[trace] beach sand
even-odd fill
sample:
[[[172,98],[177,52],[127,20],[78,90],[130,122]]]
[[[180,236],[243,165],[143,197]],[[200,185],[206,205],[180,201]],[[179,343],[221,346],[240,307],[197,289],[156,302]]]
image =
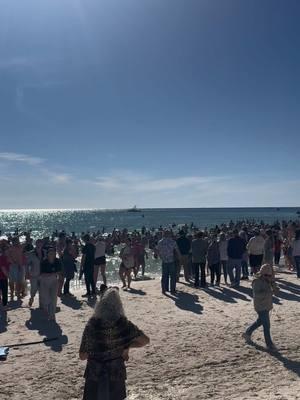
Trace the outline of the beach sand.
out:
[[[159,279],[133,282],[133,293],[121,292],[127,316],[150,336],[151,344],[144,348],[131,350],[127,367],[129,400],[183,399],[248,400],[252,399],[269,400],[300,399],[300,283],[293,274],[281,273],[277,275],[281,291],[271,316],[271,328],[274,341],[279,349],[279,353],[271,354],[265,351],[262,330],[256,331],[253,336],[256,346],[246,345],[241,336],[246,326],[256,318],[251,299],[251,282],[243,282],[239,291],[223,287],[219,289],[197,290],[182,283],[178,284],[178,298],[163,297],[161,293]],[[83,329],[93,310],[91,304],[81,300],[82,290],[76,290],[77,299],[58,301],[58,306],[62,309],[57,314],[57,326],[49,326],[41,317],[40,312],[26,307],[27,298],[22,308],[16,308],[8,313],[11,322],[5,327],[1,326],[0,345],[39,340],[48,337],[63,335],[60,341],[12,349],[6,362],[0,362],[0,400],[14,399],[49,400],[82,399],[85,362],[79,361],[78,350]]]

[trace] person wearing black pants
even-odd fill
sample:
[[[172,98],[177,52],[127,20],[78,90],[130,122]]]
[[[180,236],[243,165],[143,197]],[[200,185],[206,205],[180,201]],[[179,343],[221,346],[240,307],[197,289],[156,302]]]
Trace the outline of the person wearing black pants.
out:
[[[85,268],[83,270],[85,277],[85,281],[87,293],[86,293],[88,296],[97,294],[96,293],[96,288],[93,275],[94,270],[93,265],[91,266],[85,266]]]
[[[195,238],[192,241],[191,249],[192,251],[192,260],[195,277],[195,284],[194,282],[195,287],[199,287],[199,266],[201,273],[201,287],[206,287],[206,273],[205,269],[207,252],[208,248],[208,242],[203,237],[203,232],[200,231],[195,234]]]
[[[211,285],[213,286],[215,282],[215,277],[216,279],[216,285],[219,286],[220,284],[221,273],[220,264],[220,257],[219,244],[218,244],[216,235],[214,235],[210,244],[208,248],[207,260],[209,269],[210,269],[211,281]]]
[[[197,263],[193,263],[193,268],[195,281],[194,285],[195,287],[199,287],[199,274],[201,270],[201,278],[200,283],[201,287],[205,287],[206,285],[206,275],[205,266],[206,266],[205,262],[199,262]]]
[[[83,239],[85,243],[85,245],[82,250],[81,269],[85,276],[86,291],[88,292],[81,297],[88,297],[96,294],[96,286],[94,280],[93,273],[94,273],[95,251],[95,246],[91,243],[90,239],[90,235],[86,234]]]
[[[221,272],[220,263],[215,263],[217,264],[209,265],[209,266],[211,278],[211,285],[214,286],[215,280],[216,278],[216,286],[219,286],[220,284],[221,276]]]
[[[8,302],[8,279],[0,279],[0,289],[2,296],[2,303],[3,307],[6,307]]]
[[[5,255],[1,255],[0,258],[0,290],[2,297],[2,303],[3,307],[6,307],[8,302],[8,282],[9,264],[7,258]]]

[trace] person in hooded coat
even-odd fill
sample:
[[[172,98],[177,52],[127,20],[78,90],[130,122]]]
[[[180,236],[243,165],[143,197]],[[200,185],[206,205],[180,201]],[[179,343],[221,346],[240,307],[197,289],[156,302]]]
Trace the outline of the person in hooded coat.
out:
[[[84,375],[85,381],[83,400],[122,400],[126,398],[126,372],[125,361],[128,360],[130,348],[146,346],[149,342],[149,338],[136,326],[126,318],[118,290],[115,288],[104,289],[100,297],[100,301],[96,304],[94,314],[85,327],[83,334],[79,352],[79,356],[81,360],[87,360],[86,370]]]
[[[258,319],[249,327],[243,335],[246,341],[249,342],[251,341],[251,336],[254,331],[261,326],[263,326],[264,334],[266,345],[269,350],[276,350],[271,337],[270,328],[270,312],[273,307],[273,294],[278,295],[279,289],[275,282],[274,272],[272,267],[268,264],[264,264],[260,269],[259,273],[255,277],[252,282],[253,292],[254,308],[258,315]]]

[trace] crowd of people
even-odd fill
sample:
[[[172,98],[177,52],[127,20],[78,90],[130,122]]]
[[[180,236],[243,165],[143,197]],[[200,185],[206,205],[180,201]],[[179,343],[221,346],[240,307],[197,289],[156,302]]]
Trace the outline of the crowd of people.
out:
[[[297,278],[300,278],[300,225],[295,222],[285,222],[269,225],[252,221],[243,221],[235,223],[223,224],[210,229],[199,230],[194,224],[147,230],[144,226],[140,231],[114,230],[109,235],[103,232],[72,234],[55,231],[51,237],[38,238],[34,241],[29,232],[10,234],[0,240],[0,291],[3,309],[7,309],[9,290],[11,301],[20,300],[26,296],[28,280],[30,285],[29,308],[33,305],[38,293],[38,307],[44,311],[50,321],[55,321],[58,297],[71,296],[70,285],[76,274],[80,281],[84,277],[86,292],[82,297],[87,298],[99,296],[93,316],[89,320],[83,333],[79,354],[80,360],[87,360],[83,400],[96,400],[99,392],[108,399],[126,399],[126,368],[125,363],[128,359],[130,348],[146,346],[150,340],[141,330],[126,318],[119,293],[119,287],[107,287],[106,261],[108,257],[119,256],[119,274],[123,290],[130,291],[132,278],[145,273],[147,256],[161,262],[161,289],[163,295],[177,296],[176,287],[183,273],[183,279],[190,285],[204,290],[208,285],[206,277],[210,276],[210,286],[220,287],[222,275],[225,284],[237,290],[241,280],[248,280],[251,274],[252,280],[254,307],[258,315],[257,320],[248,327],[243,336],[246,341],[250,343],[252,334],[258,327],[263,326],[266,345],[270,351],[276,351],[271,336],[269,314],[273,306],[273,295],[278,294],[273,265],[278,265],[283,254],[287,269],[296,271]],[[99,274],[101,278],[101,286],[97,287]]]
[[[30,232],[9,234],[0,241],[0,289],[3,308],[8,306],[8,294],[10,290],[10,300],[21,300],[27,294],[27,282],[30,281],[30,290],[29,307],[33,305],[37,293],[39,293],[39,307],[45,311],[50,319],[54,319],[57,297],[70,296],[70,283],[77,273],[80,281],[84,277],[86,292],[83,297],[97,296],[97,284],[99,275],[103,284],[107,286],[106,265],[107,257],[118,255],[120,259],[119,268],[119,276],[124,290],[130,290],[132,279],[140,273],[144,275],[148,255],[162,261],[162,274],[161,283],[162,293],[170,292],[176,295],[176,284],[179,280],[182,270],[185,281],[202,288],[207,287],[207,276],[210,275],[210,286],[220,286],[222,274],[224,283],[233,287],[238,287],[241,280],[248,280],[250,275],[255,275],[263,264],[278,265],[283,254],[287,269],[296,269],[297,277],[300,278],[300,228],[297,222],[285,222],[269,225],[252,221],[243,221],[235,223],[231,221],[228,225],[224,224],[208,229],[200,230],[193,224],[178,227],[174,225],[168,228],[148,229],[144,227],[139,231],[128,232],[125,228],[122,232],[115,229],[109,235],[99,231],[94,233],[68,234],[64,232],[54,232],[51,237],[40,238],[34,241],[31,236]]]

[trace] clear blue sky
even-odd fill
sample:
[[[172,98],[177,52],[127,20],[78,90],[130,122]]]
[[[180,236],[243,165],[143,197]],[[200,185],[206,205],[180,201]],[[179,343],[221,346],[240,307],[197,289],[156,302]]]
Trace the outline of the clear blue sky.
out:
[[[136,204],[141,207],[265,206],[298,206],[300,195],[299,161],[300,157],[300,0],[0,0],[0,130],[1,134],[0,155],[1,208],[127,207]]]

